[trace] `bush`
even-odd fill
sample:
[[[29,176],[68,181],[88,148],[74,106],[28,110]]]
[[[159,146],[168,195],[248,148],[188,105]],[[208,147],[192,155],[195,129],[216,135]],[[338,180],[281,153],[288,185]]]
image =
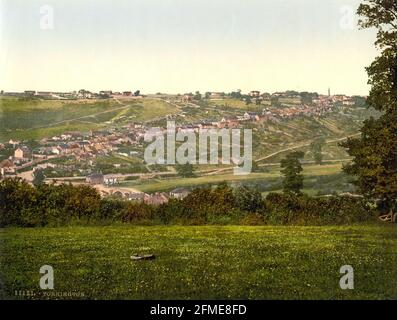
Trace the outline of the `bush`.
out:
[[[118,221],[128,223],[158,223],[167,224],[174,223],[195,225],[202,224],[243,224],[247,225],[274,224],[303,224],[307,225],[332,224],[349,224],[359,222],[374,221],[376,216],[374,210],[369,207],[364,199],[344,196],[314,197],[302,195],[271,193],[263,201],[259,192],[252,188],[242,187],[234,191],[224,183],[215,188],[209,187],[195,190],[182,200],[172,199],[166,204],[155,206],[125,200],[108,198],[102,199],[96,189],[89,186],[55,185],[41,185],[34,187],[19,178],[0,180],[0,227],[11,226],[33,227],[38,226],[59,226],[74,223],[84,224],[93,223],[114,222]]]
[[[126,202],[125,208],[123,210],[121,220],[122,218],[122,222],[130,222],[142,220],[149,220],[153,219],[154,215],[154,208],[150,205],[144,204],[146,203],[140,203],[134,202],[128,201],[130,202]]]
[[[375,214],[367,204],[364,199],[351,197],[342,196],[320,197],[316,198],[305,195],[299,196],[291,194],[281,194],[271,193],[266,197],[265,204],[265,212],[264,214],[266,222],[273,224],[348,224],[358,222],[372,221],[375,220]]]
[[[264,220],[262,215],[257,213],[250,213],[245,216],[240,220],[240,224],[242,225],[255,226],[259,225],[263,225],[265,221]]]

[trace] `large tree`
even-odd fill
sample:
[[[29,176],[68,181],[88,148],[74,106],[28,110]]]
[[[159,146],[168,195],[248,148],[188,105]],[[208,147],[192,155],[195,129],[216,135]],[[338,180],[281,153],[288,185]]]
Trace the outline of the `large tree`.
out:
[[[322,150],[323,146],[325,143],[325,139],[321,138],[320,138],[311,143],[310,147],[313,154],[313,157],[316,164],[322,165],[323,157]]]
[[[301,173],[303,170],[300,160],[304,157],[304,153],[300,151],[296,151],[288,154],[285,158],[281,160],[281,172],[284,176],[283,185],[283,189],[284,193],[292,193],[296,195],[302,195],[301,189],[303,188],[303,176]]]
[[[364,122],[360,137],[355,139],[349,139],[342,144],[353,158],[352,163],[344,167],[344,171],[355,176],[355,182],[360,192],[370,200],[376,201],[382,209],[388,212],[397,209],[397,0],[366,0],[358,7],[359,25],[362,29],[371,28],[377,28],[376,47],[380,50],[380,54],[367,69],[371,89],[367,101],[368,105],[383,113],[378,119],[372,118]]]

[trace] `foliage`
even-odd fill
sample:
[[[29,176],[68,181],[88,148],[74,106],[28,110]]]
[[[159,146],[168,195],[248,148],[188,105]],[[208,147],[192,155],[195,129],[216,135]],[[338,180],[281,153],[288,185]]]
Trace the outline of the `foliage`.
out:
[[[182,200],[172,199],[167,203],[156,206],[149,205],[139,202],[110,198],[101,198],[97,190],[89,186],[57,185],[48,185],[44,184],[34,187],[19,178],[7,179],[0,181],[0,227],[13,226],[31,227],[38,226],[58,226],[74,224],[96,224],[120,222],[129,223],[140,223],[144,222],[168,224],[256,224],[263,223],[286,224],[338,224],[369,221],[373,220],[374,214],[363,199],[336,196],[320,198],[313,198],[305,195],[299,196],[292,193],[282,194],[269,194],[264,202],[257,188],[241,187],[234,190],[224,183],[215,188],[208,187],[194,190]]]
[[[33,174],[34,176],[33,181],[33,185],[38,186],[42,185],[44,182],[45,178],[46,178],[42,169],[37,169],[39,170],[35,170]]]
[[[283,185],[283,189],[285,193],[301,194],[301,190],[303,187],[303,176],[301,173],[303,170],[300,161],[304,156],[304,153],[300,151],[296,151],[291,153],[290,153],[283,159],[282,159],[280,164],[282,169],[281,172],[284,176]]]
[[[310,147],[311,147],[311,151],[313,152],[313,156],[315,163],[321,165],[323,160],[323,156],[322,151],[323,145],[325,144],[325,140],[323,139],[318,139],[312,143]]]
[[[291,193],[283,194],[271,193],[266,197],[263,215],[266,222],[270,224],[307,224],[311,225],[322,224],[350,224],[356,222],[375,221],[375,216],[374,214],[364,199],[345,196],[311,197],[306,195],[298,196]]]
[[[261,208],[262,204],[262,197],[260,192],[256,189],[247,187],[248,186],[242,186],[235,189],[234,194],[235,201],[236,207],[243,211],[254,212],[255,212]]]
[[[367,121],[362,130],[362,137],[359,139],[350,139],[342,145],[347,148],[350,155],[355,157],[354,162],[344,167],[345,172],[357,177],[354,182],[362,193],[369,199],[375,199],[387,210],[397,210],[397,160],[397,110],[392,113],[388,113],[388,117],[383,116],[378,120],[372,119]]]
[[[370,119],[364,122],[361,138],[349,139],[340,145],[346,148],[349,155],[354,157],[353,162],[344,168],[346,173],[354,175],[356,179],[355,183],[363,195],[369,199],[377,202],[385,210],[397,210],[397,130],[397,7],[397,3],[393,0],[367,0],[357,9],[360,16],[359,24],[362,29],[375,27],[378,31],[376,45],[382,52],[367,69],[371,90],[367,101],[370,106],[383,113],[379,119]]]
[[[185,164],[177,164],[176,166],[176,170],[179,176],[186,178],[193,177],[194,177],[194,169],[192,164],[191,163],[187,163]]]

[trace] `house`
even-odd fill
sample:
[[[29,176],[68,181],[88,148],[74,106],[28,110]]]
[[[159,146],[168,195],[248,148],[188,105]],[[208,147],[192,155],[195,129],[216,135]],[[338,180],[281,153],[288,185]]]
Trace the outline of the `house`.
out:
[[[82,89],[78,91],[77,96],[80,99],[91,99],[92,97],[92,93],[90,91],[83,89]]]
[[[249,120],[255,120],[255,117],[259,114],[252,112],[245,112],[244,115],[244,119]]]
[[[136,202],[143,202],[144,200],[145,194],[143,193],[129,193],[128,198],[127,196],[128,200]]]
[[[37,91],[36,94],[36,96],[47,97],[52,97],[53,93],[52,92],[42,91]]]
[[[99,94],[100,96],[111,97],[113,93],[111,90],[103,90],[99,92]]]
[[[251,91],[249,94],[250,96],[256,98],[260,97],[260,91]]]
[[[165,193],[157,193],[153,194],[145,194],[144,198],[144,202],[147,204],[154,205],[160,205],[168,202],[168,195]]]
[[[105,185],[109,186],[110,185],[114,185],[118,183],[118,177],[114,175],[107,175],[103,177],[103,181]]]
[[[182,199],[186,197],[190,192],[190,191],[184,188],[179,188],[172,190],[170,193],[170,197],[173,198],[178,199]]]
[[[1,176],[5,176],[7,174],[14,174],[15,172],[15,166],[11,160],[6,159],[1,162],[0,163],[0,170]]]
[[[61,148],[57,147],[52,147],[51,149],[51,153],[55,155],[60,155],[61,153]]]
[[[239,123],[239,120],[237,116],[229,116],[231,117],[226,117],[222,118],[220,125],[217,125],[222,128],[226,126],[230,128],[238,127]]]
[[[86,177],[86,182],[93,185],[102,184],[103,184],[104,180],[104,176],[102,174],[98,173],[94,173]]]
[[[221,122],[237,121],[238,120],[237,116],[225,116],[227,117],[223,117],[221,120]]]
[[[194,96],[192,93],[187,93],[189,94],[184,94],[182,98],[182,102],[191,102],[193,100]]]
[[[31,153],[29,149],[25,147],[19,147],[21,148],[17,148],[14,152],[14,158],[19,159],[27,159],[31,157]]]
[[[223,92],[210,92],[209,94],[209,98],[212,99],[223,99],[225,95],[225,93]]]
[[[21,143],[19,142],[21,141],[10,139],[8,143],[10,145],[14,148]]]
[[[345,100],[341,103],[343,103],[343,105],[347,106],[351,106],[355,105],[355,102],[352,100]]]

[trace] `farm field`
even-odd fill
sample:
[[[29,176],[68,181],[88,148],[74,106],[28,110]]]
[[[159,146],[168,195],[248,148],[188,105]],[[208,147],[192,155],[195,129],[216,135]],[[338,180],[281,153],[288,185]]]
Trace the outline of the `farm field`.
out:
[[[397,228],[391,225],[372,225],[305,227],[290,226],[286,227],[208,226],[187,227],[183,226],[141,226],[119,225],[117,226],[44,228],[26,229],[18,228],[0,229],[0,278],[2,298],[15,299],[15,290],[30,290],[35,295],[23,298],[39,299],[42,292],[39,288],[39,270],[42,265],[51,265],[54,269],[54,292],[76,292],[84,295],[83,299],[397,299]],[[339,271],[342,265],[351,265],[354,269],[354,290],[341,290],[339,284],[341,275]],[[155,254],[157,259],[148,261],[133,261],[129,258],[133,254]]]
[[[268,168],[268,172],[252,173],[248,175],[234,175],[233,172],[221,174],[200,176],[193,178],[175,178],[153,179],[145,181],[131,181],[121,182],[119,186],[126,187],[134,187],[144,192],[167,191],[179,187],[196,187],[213,184],[218,184],[224,181],[230,183],[236,183],[262,181],[272,183],[280,178],[280,170],[279,166],[273,166]],[[328,164],[320,166],[318,165],[304,165],[304,175],[308,178],[327,176],[331,176],[340,173],[341,169],[341,163],[336,163],[332,164]]]

